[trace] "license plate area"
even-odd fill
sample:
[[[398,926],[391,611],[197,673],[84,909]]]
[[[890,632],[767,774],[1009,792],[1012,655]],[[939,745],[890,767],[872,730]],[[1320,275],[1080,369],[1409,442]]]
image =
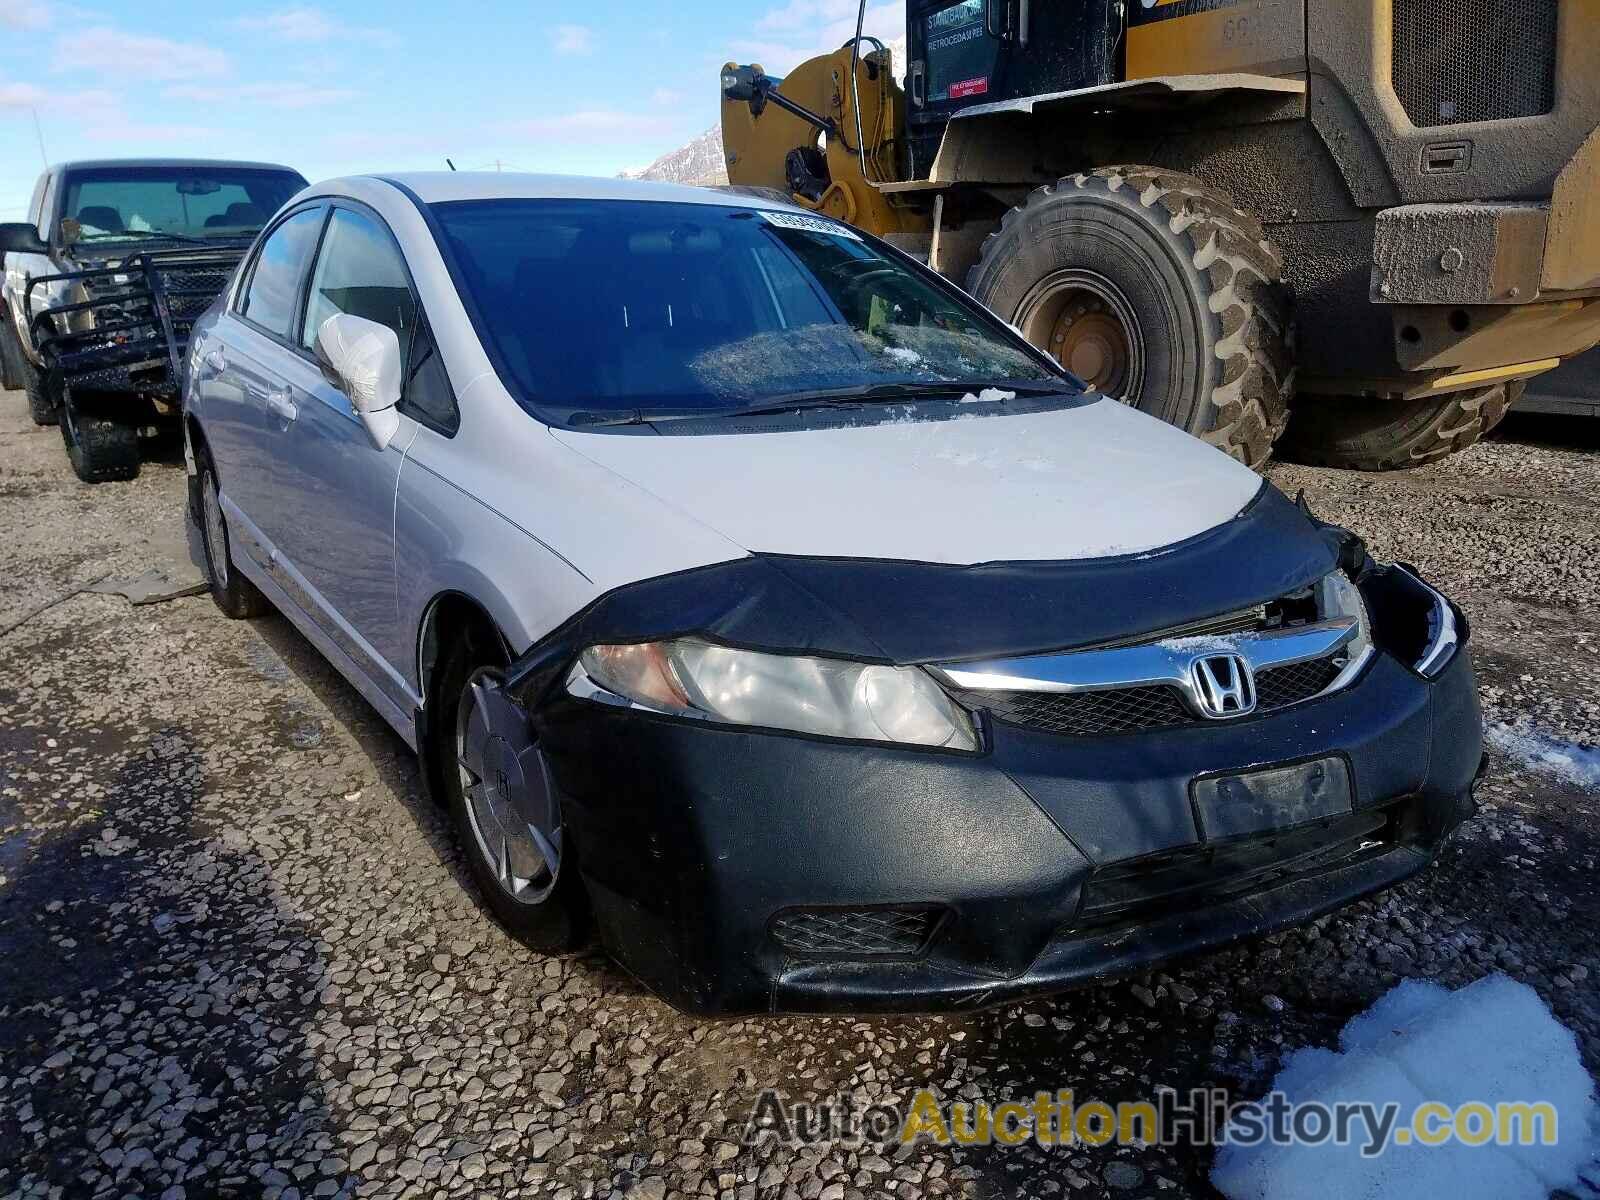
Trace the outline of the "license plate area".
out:
[[[1331,756],[1302,763],[1195,779],[1191,785],[1191,796],[1203,840],[1209,842],[1277,830],[1350,813],[1355,805],[1348,765],[1342,757]]]

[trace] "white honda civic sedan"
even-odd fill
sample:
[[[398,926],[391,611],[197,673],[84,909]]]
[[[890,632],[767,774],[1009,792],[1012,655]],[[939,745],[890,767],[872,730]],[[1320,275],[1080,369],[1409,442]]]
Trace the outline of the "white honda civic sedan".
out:
[[[565,948],[592,931],[631,972],[675,1005],[700,1012],[932,1009],[1006,1002],[1306,920],[1417,872],[1470,810],[1482,738],[1464,615],[1408,567],[1375,563],[1355,536],[1322,522],[1217,450],[1082,385],[924,265],[847,225],[766,199],[662,184],[442,173],[342,179],[307,188],[278,212],[192,339],[184,395],[193,512],[204,532],[214,598],[231,617],[280,609],[418,752],[430,789],[452,812],[470,869],[497,918],[535,949]]]

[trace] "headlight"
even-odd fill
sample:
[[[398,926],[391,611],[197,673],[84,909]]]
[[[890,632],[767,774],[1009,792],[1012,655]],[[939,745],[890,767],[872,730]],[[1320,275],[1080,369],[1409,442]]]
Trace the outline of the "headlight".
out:
[[[585,650],[568,680],[569,692],[594,699],[616,698],[652,711],[833,737],[975,751],[979,743],[968,715],[921,669],[855,663],[844,660],[772,654],[733,649],[694,639],[595,647]]]

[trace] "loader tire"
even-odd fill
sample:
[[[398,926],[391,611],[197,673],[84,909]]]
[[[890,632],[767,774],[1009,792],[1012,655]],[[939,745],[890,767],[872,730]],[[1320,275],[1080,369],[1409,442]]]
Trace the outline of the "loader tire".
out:
[[[1208,441],[1254,469],[1263,467],[1287,421],[1294,376],[1288,292],[1283,284],[1283,259],[1254,218],[1235,207],[1226,195],[1187,175],[1143,166],[1117,166],[1075,175],[1036,190],[989,236],[968,278],[967,291],[1096,388]]]
[[[1280,450],[1283,458],[1300,463],[1367,471],[1386,471],[1412,468],[1432,462],[1473,445],[1498,425],[1525,389],[1525,382],[1518,381],[1408,400],[1339,396],[1307,396],[1296,402]]]

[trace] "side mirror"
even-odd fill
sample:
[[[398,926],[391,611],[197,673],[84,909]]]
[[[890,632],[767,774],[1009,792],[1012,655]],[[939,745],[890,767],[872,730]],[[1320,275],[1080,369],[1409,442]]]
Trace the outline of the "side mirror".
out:
[[[349,314],[335,314],[322,323],[315,338],[315,353],[326,379],[349,398],[375,448],[385,449],[399,430],[399,416],[395,408],[401,397],[403,369],[398,339],[392,328]]]
[[[38,236],[37,228],[30,222],[0,224],[0,255],[7,253],[43,254],[48,253],[49,246]]]

